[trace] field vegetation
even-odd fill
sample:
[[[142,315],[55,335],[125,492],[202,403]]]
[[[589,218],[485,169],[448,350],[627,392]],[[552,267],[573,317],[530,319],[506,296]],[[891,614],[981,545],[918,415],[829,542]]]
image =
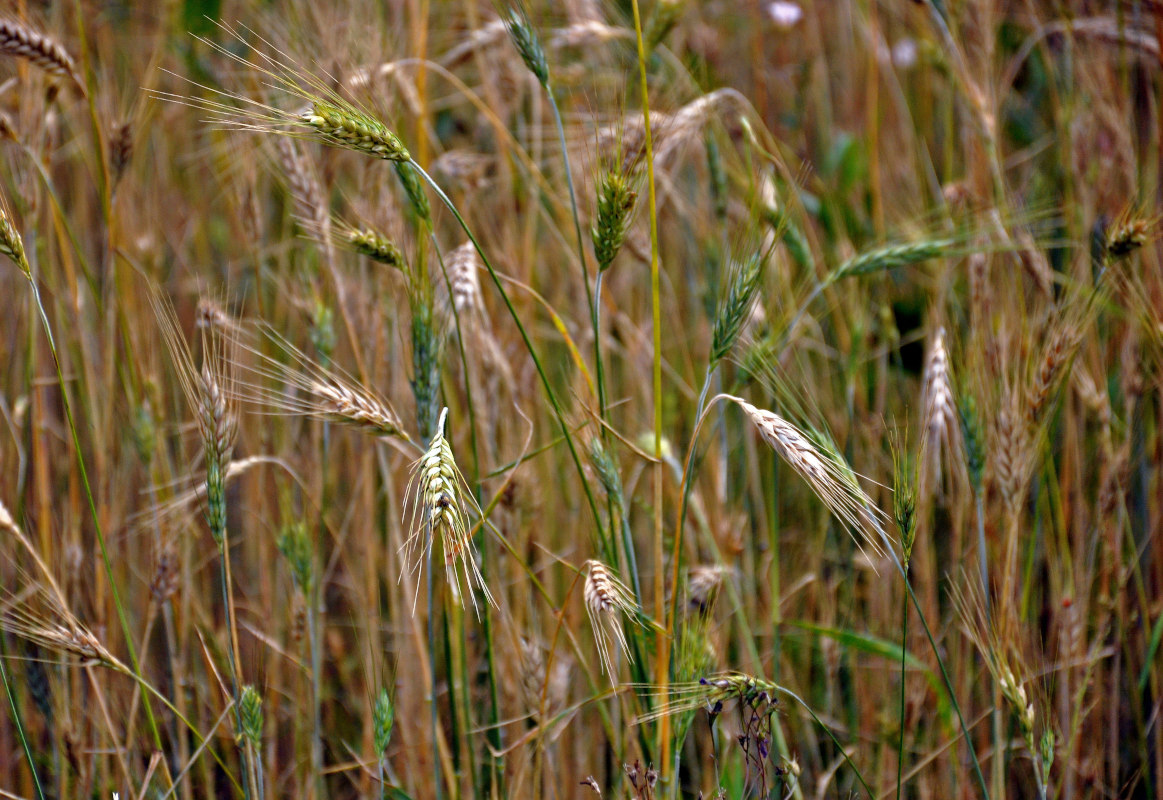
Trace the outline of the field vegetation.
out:
[[[0,19],[0,796],[26,798],[870,798],[1163,798],[1163,253],[1157,240],[1163,152],[1163,5],[1153,0],[776,0],[568,0],[564,2],[192,0],[153,3],[17,0]]]

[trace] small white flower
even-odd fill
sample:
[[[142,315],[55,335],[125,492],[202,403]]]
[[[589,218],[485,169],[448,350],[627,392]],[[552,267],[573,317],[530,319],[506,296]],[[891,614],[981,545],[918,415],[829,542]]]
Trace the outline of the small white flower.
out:
[[[767,12],[777,27],[786,30],[795,26],[803,17],[803,9],[795,3],[787,0],[775,0],[767,5]]]
[[[899,40],[892,46],[891,53],[891,60],[893,65],[898,69],[905,70],[912,68],[917,64],[919,52],[917,43],[914,39],[905,37]]]

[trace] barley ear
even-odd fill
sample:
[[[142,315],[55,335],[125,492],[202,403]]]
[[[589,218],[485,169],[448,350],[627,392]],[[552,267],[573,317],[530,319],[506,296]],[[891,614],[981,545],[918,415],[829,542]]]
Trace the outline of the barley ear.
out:
[[[0,52],[27,60],[39,68],[56,77],[67,77],[84,93],[84,87],[77,74],[74,61],[61,44],[48,36],[40,33],[23,23],[11,18],[0,18]]]
[[[28,279],[32,281],[31,269],[25,253],[23,241],[13,222],[9,211],[5,203],[0,202],[0,253],[8,256]]]

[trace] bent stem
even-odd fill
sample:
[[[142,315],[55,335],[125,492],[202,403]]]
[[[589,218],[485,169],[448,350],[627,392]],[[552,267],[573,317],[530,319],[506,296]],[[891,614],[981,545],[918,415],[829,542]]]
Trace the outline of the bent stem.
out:
[[[553,410],[573,462],[581,480],[584,493],[599,533],[599,540],[606,551],[611,550],[602,527],[600,514],[572,435],[567,424],[559,401],[526,330],[494,267],[473,233],[452,201],[426,170],[413,160],[409,162],[452,214],[480,257],[487,270],[520,334],[540,379],[545,393]]]

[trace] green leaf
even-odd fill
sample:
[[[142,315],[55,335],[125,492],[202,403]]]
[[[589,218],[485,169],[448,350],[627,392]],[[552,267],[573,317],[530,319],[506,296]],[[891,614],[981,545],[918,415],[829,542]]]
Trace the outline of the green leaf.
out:
[[[784,620],[782,624],[831,639],[845,646],[864,653],[881,657],[899,666],[902,656],[902,647],[897,643],[869,635],[847,630],[831,628],[804,621]],[[938,702],[938,715],[946,726],[952,728],[953,724],[952,711],[943,687],[932,670],[908,651],[904,651],[904,662],[906,667],[922,674],[933,690]]]

